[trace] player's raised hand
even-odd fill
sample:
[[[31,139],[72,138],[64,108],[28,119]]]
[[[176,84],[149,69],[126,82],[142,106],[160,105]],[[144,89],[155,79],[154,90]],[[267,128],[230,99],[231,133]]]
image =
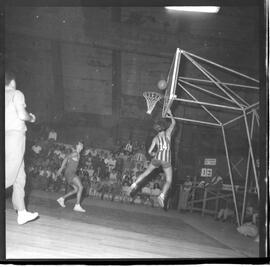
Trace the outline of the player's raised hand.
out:
[[[172,116],[172,113],[170,109],[168,109],[167,114],[170,116]]]

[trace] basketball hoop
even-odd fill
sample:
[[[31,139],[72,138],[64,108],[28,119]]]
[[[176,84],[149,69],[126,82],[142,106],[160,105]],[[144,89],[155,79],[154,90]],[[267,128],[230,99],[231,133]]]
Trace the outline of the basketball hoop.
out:
[[[151,114],[156,104],[162,97],[162,95],[156,92],[144,92],[143,95],[146,100],[147,106],[147,112],[145,113],[150,114]]]

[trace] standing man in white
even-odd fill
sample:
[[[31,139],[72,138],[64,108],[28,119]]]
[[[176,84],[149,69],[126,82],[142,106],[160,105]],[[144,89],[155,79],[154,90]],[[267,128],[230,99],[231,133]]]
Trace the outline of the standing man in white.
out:
[[[5,189],[13,185],[12,201],[14,209],[18,212],[17,221],[20,226],[39,217],[37,212],[33,213],[26,211],[24,198],[25,196],[25,190],[26,176],[24,166],[25,143],[26,139],[25,133],[27,129],[25,123],[26,121],[34,123],[36,119],[34,115],[26,111],[26,107],[24,95],[20,90],[16,90],[15,74],[7,72],[5,74],[5,170],[6,174],[5,181]]]

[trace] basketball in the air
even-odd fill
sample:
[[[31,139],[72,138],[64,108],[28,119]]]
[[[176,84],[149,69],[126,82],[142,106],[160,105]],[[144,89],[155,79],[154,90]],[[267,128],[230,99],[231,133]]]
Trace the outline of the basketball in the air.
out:
[[[165,90],[167,86],[167,82],[164,80],[160,80],[157,85],[160,90]]]

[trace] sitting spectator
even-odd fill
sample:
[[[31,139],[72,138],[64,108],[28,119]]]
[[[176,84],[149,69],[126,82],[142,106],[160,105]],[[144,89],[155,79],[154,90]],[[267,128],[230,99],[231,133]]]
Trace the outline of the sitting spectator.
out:
[[[130,176],[128,171],[125,171],[125,172],[122,177],[122,184],[126,183],[129,184],[130,182]]]
[[[61,184],[61,180],[57,178],[56,174],[56,170],[51,167],[46,170],[47,176],[47,184],[46,191],[51,191],[58,192],[60,188]]]
[[[217,216],[217,220],[220,220],[220,218],[223,222],[228,221],[226,220],[230,217],[234,217],[234,212],[233,210],[229,208],[224,208],[226,209],[220,209],[220,210]]]
[[[127,152],[126,152],[121,156],[123,160],[123,172],[129,171],[130,169],[130,158]]]
[[[93,178],[95,172],[91,164],[88,169],[87,168],[89,178],[91,179],[89,180],[92,180],[92,176]]]
[[[140,146],[134,155],[134,159],[137,161],[142,162],[146,161],[146,157],[144,151]]]
[[[100,195],[100,196],[103,201],[105,194],[108,198],[109,197],[110,189],[110,185],[109,180],[103,179],[101,177],[101,180],[97,189],[97,191]]]
[[[117,181],[117,174],[116,170],[112,170],[109,175],[109,179],[111,183],[116,183]]]
[[[137,169],[137,162],[132,155],[130,155],[128,161],[129,159],[129,164],[128,162],[129,166],[128,167],[130,171],[135,171],[136,173]]]
[[[152,207],[155,207],[153,206],[157,207],[159,206],[157,198],[160,194],[161,192],[161,188],[159,184],[160,183],[155,182],[153,185],[153,188],[151,190],[151,197]]]
[[[36,144],[37,145],[33,145],[32,148],[32,150],[37,154],[39,154],[41,152],[42,148],[42,147]]]
[[[137,179],[140,173],[141,172],[136,171],[138,172],[133,172],[133,174],[131,178],[131,182],[134,183]]]
[[[97,157],[98,155],[97,149],[92,149],[91,151],[92,157]]]
[[[114,201],[115,197],[118,196],[120,197],[122,191],[122,187],[121,182],[119,179],[118,181],[116,180],[112,185],[111,183],[110,191],[109,193],[111,197],[111,201]]]
[[[129,184],[126,182],[125,181],[122,185],[121,200],[121,202],[130,202],[130,198],[127,193],[128,193],[129,188]]]
[[[122,173],[123,169],[123,159],[121,155],[120,157],[120,153],[116,158],[116,161],[115,168],[117,171]]]
[[[62,183],[62,179],[59,177],[57,177],[57,173],[58,167],[56,169],[55,167],[52,171],[51,180],[52,178],[53,184],[53,188],[54,192],[59,192],[61,188]]]
[[[151,190],[149,186],[149,184],[148,184],[142,188],[142,194],[150,195],[151,194]]]
[[[87,156],[90,154],[91,154],[91,150],[92,149],[88,148],[84,150],[84,155]]]
[[[39,177],[43,178],[44,176],[45,178],[45,172],[42,167],[41,165],[39,168],[39,174],[38,172]]]
[[[30,179],[34,177],[35,175],[35,167],[30,165],[26,170],[27,170],[28,175]]]
[[[140,197],[142,201],[143,204],[151,204],[153,207],[153,202],[151,198],[150,199],[151,193],[151,189],[149,185],[150,184],[148,184],[144,186],[141,191]]]
[[[48,136],[48,140],[52,140],[56,141],[57,139],[57,134],[55,130],[53,129],[51,129]]]
[[[107,158],[106,157],[104,161],[105,163],[108,167],[109,168],[109,172],[110,172],[114,169],[116,164],[116,160],[112,154],[109,154]]]
[[[153,190],[152,188],[151,194],[152,196],[156,196],[156,197],[160,194],[161,190],[161,189],[158,183],[154,183]]]
[[[97,176],[95,174],[91,181],[89,191],[89,195],[91,195],[95,197],[98,196],[99,181]]]
[[[53,186],[53,181],[51,175],[52,175],[51,171],[49,167],[48,167],[44,169],[44,177],[45,177],[47,181],[47,185],[45,190],[47,191],[51,191],[54,189],[50,186]]]
[[[65,159],[66,155],[70,154],[71,153],[70,149],[68,149],[64,152],[61,151],[59,155],[59,159],[61,160]]]
[[[132,146],[133,146],[132,151],[133,153],[137,153],[140,148],[139,142],[136,140],[135,140]]]
[[[205,183],[205,187],[207,187],[214,190],[218,190],[222,189],[223,181],[223,179],[219,173],[219,171],[217,170],[215,170],[215,173],[213,177],[210,181]]]
[[[80,172],[79,176],[80,176],[83,187],[83,193],[87,195],[85,196],[89,196],[90,185],[91,187],[90,182],[89,175],[87,171],[83,169],[81,169]]]
[[[58,156],[60,156],[61,152],[61,151],[59,147],[56,147],[56,148],[53,153],[57,155]]]
[[[257,205],[253,205],[249,202],[248,201],[245,212],[244,224],[243,224],[237,228],[237,231],[242,234],[246,236],[253,237],[255,242],[259,242],[258,220],[259,213],[257,208],[255,208],[253,207]]]
[[[259,213],[258,212],[254,212],[252,218],[252,223],[256,225],[258,225],[258,222],[259,218],[258,220],[259,216]]]
[[[224,222],[228,220],[230,217],[230,219],[234,219],[235,218],[235,214],[233,208],[233,202],[231,201],[227,201],[226,203],[226,207],[222,209],[220,209],[216,218],[216,220],[222,220],[222,222]]]
[[[127,154],[131,154],[133,150],[133,146],[130,139],[129,141],[128,139],[128,143],[125,145],[124,150],[125,151],[129,153]]]
[[[254,241],[257,242],[259,241],[258,228],[256,225],[251,222],[246,222],[248,223],[245,223],[237,228],[237,230],[239,233],[245,235],[243,236],[247,236],[255,238]]]
[[[245,219],[244,217],[245,222],[252,221],[253,221],[254,209],[254,208],[249,201],[246,206],[245,213]]]
[[[45,190],[47,187],[47,174],[45,169],[44,171],[44,167],[40,166],[39,169],[38,175],[39,177],[39,181],[38,179],[39,183],[40,189]]]

